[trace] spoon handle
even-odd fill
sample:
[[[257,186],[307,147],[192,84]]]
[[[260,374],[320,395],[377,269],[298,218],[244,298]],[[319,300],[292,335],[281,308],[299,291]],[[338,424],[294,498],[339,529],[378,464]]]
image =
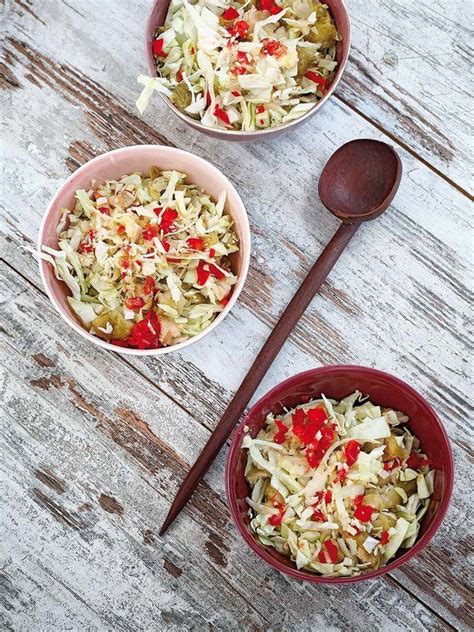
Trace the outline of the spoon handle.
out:
[[[314,265],[284,311],[272,332],[265,343],[208,441],[195,463],[190,469],[178,491],[160,531],[161,536],[165,532],[187,502],[216,457],[237,423],[257,388],[286,340],[342,253],[359,226],[359,223],[351,224],[343,222]]]

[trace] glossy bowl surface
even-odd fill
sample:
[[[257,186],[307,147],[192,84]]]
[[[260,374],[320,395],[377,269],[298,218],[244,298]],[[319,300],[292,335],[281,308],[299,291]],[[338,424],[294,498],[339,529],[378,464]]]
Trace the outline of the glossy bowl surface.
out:
[[[326,94],[314,107],[301,117],[278,127],[255,131],[222,130],[207,127],[182,112],[164,95],[159,95],[176,115],[185,123],[198,130],[214,138],[231,141],[243,142],[270,139],[285,132],[313,116],[322,108],[334,92],[341,78],[348,60],[351,40],[351,27],[348,13],[343,0],[324,0],[329,7],[332,15],[342,39],[336,46],[336,57],[338,64],[335,76],[330,88]],[[152,49],[153,38],[157,28],[164,23],[169,5],[169,0],[155,0],[146,25],[145,42],[145,48],[146,60],[150,76],[157,76]]]
[[[434,536],[446,513],[452,493],[454,473],[451,447],[445,430],[437,415],[425,399],[410,386],[396,377],[372,368],[340,365],[324,367],[304,372],[287,379],[267,393],[255,404],[244,418],[233,436],[226,466],[226,488],[232,516],[238,529],[246,542],[258,556],[274,568],[296,579],[315,583],[336,584],[357,582],[375,578],[392,571],[418,554]],[[324,393],[327,397],[339,400],[357,390],[369,395],[373,403],[399,410],[407,414],[411,420],[407,425],[420,440],[422,449],[432,461],[436,471],[434,493],[428,510],[423,519],[418,540],[413,547],[399,554],[383,568],[355,577],[326,578],[302,569],[298,570],[292,561],[271,548],[262,546],[250,528],[246,498],[249,494],[250,488],[244,477],[246,451],[241,449],[245,426],[248,426],[251,436],[255,436],[264,425],[266,416],[271,412],[278,415],[284,407],[292,407]]]
[[[70,308],[66,299],[70,292],[64,283],[56,279],[51,265],[41,259],[39,264],[41,277],[48,296],[63,319],[78,333],[93,343],[109,350],[125,354],[158,356],[187,347],[201,339],[212,331],[227,315],[237,300],[247,276],[250,257],[250,229],[246,210],[240,197],[232,184],[214,165],[191,153],[170,147],[157,145],[141,145],[122,148],[102,154],[83,165],[69,177],[56,193],[50,203],[43,218],[38,239],[38,251],[44,245],[57,249],[56,229],[60,216],[61,207],[72,208],[74,201],[74,192],[78,189],[90,189],[92,179],[99,183],[138,171],[146,173],[153,164],[165,170],[175,169],[187,174],[189,182],[197,185],[217,200],[221,191],[227,191],[225,211],[233,218],[240,242],[240,250],[230,257],[234,274],[239,277],[229,303],[205,331],[179,344],[152,350],[142,350],[119,347],[111,344],[87,332]]]

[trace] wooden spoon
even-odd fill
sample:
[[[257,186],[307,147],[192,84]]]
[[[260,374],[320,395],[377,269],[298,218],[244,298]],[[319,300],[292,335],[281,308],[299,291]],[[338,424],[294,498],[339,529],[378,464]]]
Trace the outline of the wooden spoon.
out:
[[[376,218],[388,208],[398,189],[402,172],[401,162],[396,152],[390,145],[376,140],[363,139],[352,141],[342,146],[332,155],[323,170],[319,181],[318,192],[324,206],[343,222],[315,264],[286,308],[264,345],[197,460],[186,476],[173,502],[159,533],[163,535],[189,499],[231,433],[267,371],[291,332],[362,222]]]

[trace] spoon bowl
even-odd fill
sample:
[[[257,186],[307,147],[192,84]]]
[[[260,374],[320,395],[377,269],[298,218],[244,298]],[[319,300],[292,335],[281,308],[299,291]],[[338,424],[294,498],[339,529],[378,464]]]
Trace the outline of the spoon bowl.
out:
[[[352,140],[343,145],[330,157],[321,174],[318,187],[318,191],[321,201],[328,210],[344,222],[353,223],[371,220],[382,214],[389,206],[399,188],[402,172],[401,161],[394,149],[384,142],[370,139]]]

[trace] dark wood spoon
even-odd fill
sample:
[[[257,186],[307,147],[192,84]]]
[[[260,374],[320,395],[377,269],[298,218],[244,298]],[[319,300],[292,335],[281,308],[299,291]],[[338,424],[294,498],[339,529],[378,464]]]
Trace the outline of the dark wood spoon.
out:
[[[323,169],[318,186],[319,195],[324,206],[343,222],[311,270],[286,308],[264,345],[197,460],[186,476],[173,502],[159,533],[163,535],[189,499],[231,433],[264,376],[291,332],[362,222],[376,218],[388,208],[398,189],[402,172],[401,162],[396,152],[390,145],[376,140],[363,139],[352,141],[342,146],[333,154]]]

